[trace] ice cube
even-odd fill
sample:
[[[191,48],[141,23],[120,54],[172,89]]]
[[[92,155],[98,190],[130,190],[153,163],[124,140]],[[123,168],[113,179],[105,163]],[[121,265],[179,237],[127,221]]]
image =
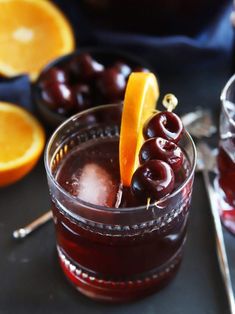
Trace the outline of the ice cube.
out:
[[[106,206],[110,207],[114,206],[116,197],[117,189],[117,185],[111,175],[103,168],[97,164],[93,163],[89,163],[84,166],[80,173],[79,178],[76,173],[72,176],[74,195],[75,195],[84,201],[91,203],[95,205]]]

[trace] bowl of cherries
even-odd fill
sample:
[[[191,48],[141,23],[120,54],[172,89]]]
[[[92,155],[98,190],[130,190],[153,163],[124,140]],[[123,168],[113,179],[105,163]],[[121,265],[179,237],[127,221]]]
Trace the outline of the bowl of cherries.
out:
[[[69,117],[81,111],[100,105],[112,103],[121,103],[123,99],[128,78],[131,72],[143,72],[150,71],[148,66],[143,60],[136,57],[125,52],[99,48],[84,48],[57,59],[44,68],[35,84],[33,91],[33,97],[39,112],[46,123],[53,127],[55,127]]]

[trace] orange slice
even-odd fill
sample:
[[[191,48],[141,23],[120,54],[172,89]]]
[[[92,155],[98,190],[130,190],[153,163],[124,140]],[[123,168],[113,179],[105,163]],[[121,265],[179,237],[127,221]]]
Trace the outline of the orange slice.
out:
[[[0,73],[9,77],[24,73],[28,73],[34,81],[42,68],[50,61],[64,54],[71,52],[74,48],[74,37],[70,25],[64,16],[51,1],[43,0],[0,0]]]
[[[43,150],[45,142],[45,134],[43,129],[37,120],[25,110],[15,105],[3,102],[0,102],[0,148],[1,146],[0,155],[0,186],[4,186],[12,183],[20,179],[30,171],[36,163],[40,156]]]
[[[142,73],[132,73],[129,78],[126,89],[123,108],[120,134],[119,153],[119,157],[121,181],[124,186],[129,186],[131,183],[131,178],[139,163],[138,156],[140,148],[144,141],[142,133],[144,122],[153,114],[159,94],[158,84],[155,76],[151,73]]]

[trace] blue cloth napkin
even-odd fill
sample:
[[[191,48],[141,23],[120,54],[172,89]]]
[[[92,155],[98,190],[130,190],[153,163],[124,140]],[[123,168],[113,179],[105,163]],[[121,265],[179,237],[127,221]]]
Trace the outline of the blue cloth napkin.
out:
[[[55,0],[56,4],[62,9],[72,23],[74,31],[80,47],[84,45],[96,45],[127,50],[147,60],[158,73],[167,73],[180,75],[182,71],[192,71],[201,67],[202,69],[207,64],[211,64],[211,69],[220,67],[224,71],[228,73],[231,71],[231,64],[234,41],[233,30],[230,20],[230,16],[232,9],[231,0],[227,3],[218,15],[212,18],[207,28],[200,31],[196,37],[177,36],[160,37],[136,34],[118,33],[113,33],[107,30],[101,30],[92,28],[88,21],[83,15],[80,9],[78,1]],[[2,100],[16,103],[30,110],[33,108],[31,98],[31,89],[30,82],[27,76],[23,75],[12,79],[0,79],[0,100]]]
[[[151,36],[135,34],[115,33],[114,35],[111,31],[97,30],[93,33],[97,43],[104,46],[108,45],[118,49],[122,48],[147,59],[155,68],[157,70],[166,72],[171,71],[176,71],[180,72],[185,70],[188,71],[200,65],[204,66],[205,63],[214,63],[215,67],[218,62],[223,62],[225,68],[231,65],[231,60],[234,43],[234,31],[230,19],[230,15],[232,11],[232,2],[227,2],[217,16],[212,17],[206,29],[202,29],[195,37],[189,37],[182,35],[178,35],[163,37]]]
[[[3,101],[14,103],[20,105],[29,110],[32,111],[33,108],[31,98],[31,87],[29,79],[30,78],[26,75],[21,75],[23,76],[19,76],[10,79],[0,78],[0,100]]]

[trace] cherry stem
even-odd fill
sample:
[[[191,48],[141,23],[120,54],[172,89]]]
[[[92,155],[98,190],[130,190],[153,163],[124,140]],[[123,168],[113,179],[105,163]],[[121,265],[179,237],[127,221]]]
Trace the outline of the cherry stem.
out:
[[[168,110],[166,111],[172,112],[178,104],[178,100],[175,95],[169,93],[165,95],[162,102],[163,106]]]

